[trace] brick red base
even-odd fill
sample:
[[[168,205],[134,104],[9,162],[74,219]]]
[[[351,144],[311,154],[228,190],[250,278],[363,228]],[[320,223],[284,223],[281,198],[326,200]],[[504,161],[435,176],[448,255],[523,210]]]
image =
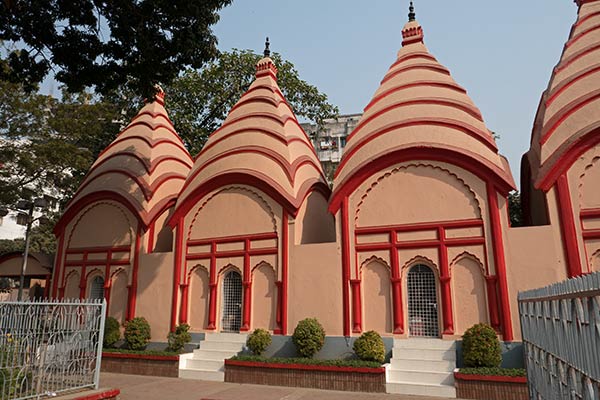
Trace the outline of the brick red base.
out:
[[[275,366],[271,364],[246,363],[239,361],[232,362],[226,359],[225,366],[225,382],[255,384],[278,386],[312,388],[329,390],[385,393],[385,368],[369,369],[365,368],[329,367],[320,367],[316,366],[279,364]]]
[[[468,399],[503,400],[529,400],[529,393],[526,378],[502,377],[491,377],[471,375],[466,375],[455,372],[455,385],[457,398]]]
[[[101,368],[101,372],[107,372],[140,375],[160,376],[169,377],[178,377],[178,369],[179,367],[178,356],[155,356],[133,355],[118,353],[103,353],[102,357]]]

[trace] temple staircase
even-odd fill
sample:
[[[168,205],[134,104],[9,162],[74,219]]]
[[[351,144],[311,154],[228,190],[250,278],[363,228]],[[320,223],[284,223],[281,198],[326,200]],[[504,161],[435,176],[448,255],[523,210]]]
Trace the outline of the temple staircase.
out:
[[[439,339],[431,339],[412,338],[408,339],[394,339],[394,345],[392,351],[392,357],[386,371],[386,393],[391,393],[456,398],[453,371],[456,365],[456,345],[454,341],[446,341]]]
[[[229,333],[211,333],[205,335],[204,340],[200,341],[199,348],[190,353],[180,355],[179,362],[179,372],[178,376],[181,378],[215,381],[224,381],[224,360],[236,355],[243,350],[246,342],[247,334]]]

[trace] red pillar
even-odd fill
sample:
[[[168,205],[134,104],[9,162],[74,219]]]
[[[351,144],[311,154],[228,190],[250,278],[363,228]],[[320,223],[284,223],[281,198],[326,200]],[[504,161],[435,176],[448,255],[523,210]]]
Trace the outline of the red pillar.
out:
[[[582,270],[579,248],[577,240],[577,236],[573,214],[573,209],[569,187],[568,180],[564,172],[557,180],[556,188],[557,190],[558,209],[559,209],[563,243],[567,257],[567,266],[569,278],[582,275]]]
[[[53,277],[52,297],[56,298],[58,294],[58,284],[62,272],[64,275],[64,267],[63,263],[64,257],[62,256],[64,245],[64,232],[61,232],[58,241],[58,250],[56,254],[54,266]]]
[[[497,276],[485,276],[487,286],[488,306],[490,318],[491,326],[498,331],[500,330],[500,324],[498,304],[497,297]]]
[[[394,323],[393,333],[398,334],[404,333],[403,301],[402,300],[402,290],[400,274],[400,267],[399,263],[398,250],[395,246],[397,242],[397,235],[395,231],[390,232],[390,241],[392,244],[390,251],[392,279],[391,280],[392,284],[393,318],[393,325]]]
[[[451,335],[454,334],[453,312],[452,307],[452,302],[449,267],[448,254],[447,248],[445,244],[445,232],[443,227],[438,227],[438,235],[440,242],[439,252],[440,268],[440,276],[442,300],[443,322],[443,334]]]
[[[106,316],[108,316],[109,315],[110,305],[111,285],[111,283],[109,280],[105,280],[104,291],[104,295],[106,302]]]
[[[349,291],[350,269],[350,249],[348,205],[348,197],[345,197],[342,204],[341,222],[342,224],[342,274],[343,318],[343,332],[344,336],[350,336],[350,316]]]
[[[82,262],[83,264],[81,269],[80,284],[79,286],[80,288],[79,298],[81,299],[85,298],[86,286],[87,286],[86,277],[86,265],[88,253],[85,251],[83,256],[83,260]]]
[[[283,334],[282,325],[282,281],[276,281],[275,284],[277,288],[277,300],[276,319],[277,329],[274,330],[274,333],[279,335]]]
[[[250,257],[249,253],[250,249],[250,240],[246,238],[244,246],[244,256],[243,279],[243,312],[242,325],[239,331],[248,331],[250,328],[251,298],[251,284],[252,280],[250,266]]]
[[[133,263],[131,284],[129,292],[128,307],[127,306],[128,316],[128,320],[135,318],[135,314],[137,294],[138,271],[139,269],[139,259],[141,247],[141,242],[142,230],[138,228],[135,245]]]
[[[210,275],[209,280],[210,278],[209,288],[210,286],[209,311],[209,316],[207,330],[216,330],[216,313],[217,291],[216,261],[216,243],[212,241],[211,246]]]
[[[506,272],[506,267],[503,240],[500,213],[497,196],[497,192],[495,188],[491,183],[487,183],[487,189],[488,205],[491,223],[494,256],[500,299],[502,322],[502,334],[505,341],[513,341],[513,333],[510,306],[508,286]]]
[[[288,281],[289,259],[289,227],[288,223],[289,217],[288,213],[284,208],[282,218],[282,269],[281,302],[280,309],[281,307],[281,335],[287,335],[287,325],[288,317],[287,319],[288,301]]]
[[[184,283],[180,285],[181,289],[181,308],[180,312],[179,319],[180,324],[184,324],[187,323],[188,313],[189,282],[188,283]]]
[[[170,327],[172,332],[175,330],[177,319],[177,310],[180,279],[182,265],[185,259],[183,254],[184,234],[183,218],[180,218],[176,226],[175,239],[176,247],[175,245],[174,268],[173,288],[172,295],[172,305]],[[187,247],[186,252],[187,254]]]
[[[361,288],[361,279],[355,279],[350,281],[352,289],[353,301],[353,333],[362,333],[362,313]]]

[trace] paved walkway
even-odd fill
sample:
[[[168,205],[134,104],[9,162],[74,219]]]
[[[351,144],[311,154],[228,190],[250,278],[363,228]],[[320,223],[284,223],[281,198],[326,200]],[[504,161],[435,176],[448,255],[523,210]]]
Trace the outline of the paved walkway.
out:
[[[101,373],[100,386],[104,388],[117,388],[121,390],[120,400],[257,400],[442,400],[438,398],[404,395],[362,393],[330,391],[311,389],[279,387],[256,385],[239,384],[170,378],[106,373]]]

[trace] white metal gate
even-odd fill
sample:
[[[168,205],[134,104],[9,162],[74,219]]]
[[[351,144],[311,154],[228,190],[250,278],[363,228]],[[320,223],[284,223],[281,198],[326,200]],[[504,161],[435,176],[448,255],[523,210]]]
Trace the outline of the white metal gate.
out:
[[[229,271],[225,276],[223,283],[223,298],[222,321],[222,330],[228,332],[239,332],[241,325],[242,303],[242,280],[240,274],[235,271]]]
[[[424,265],[416,265],[409,269],[407,282],[408,290],[408,306],[409,332],[410,336],[421,337],[439,337],[439,329],[438,316],[436,278],[434,272],[428,267]]]

